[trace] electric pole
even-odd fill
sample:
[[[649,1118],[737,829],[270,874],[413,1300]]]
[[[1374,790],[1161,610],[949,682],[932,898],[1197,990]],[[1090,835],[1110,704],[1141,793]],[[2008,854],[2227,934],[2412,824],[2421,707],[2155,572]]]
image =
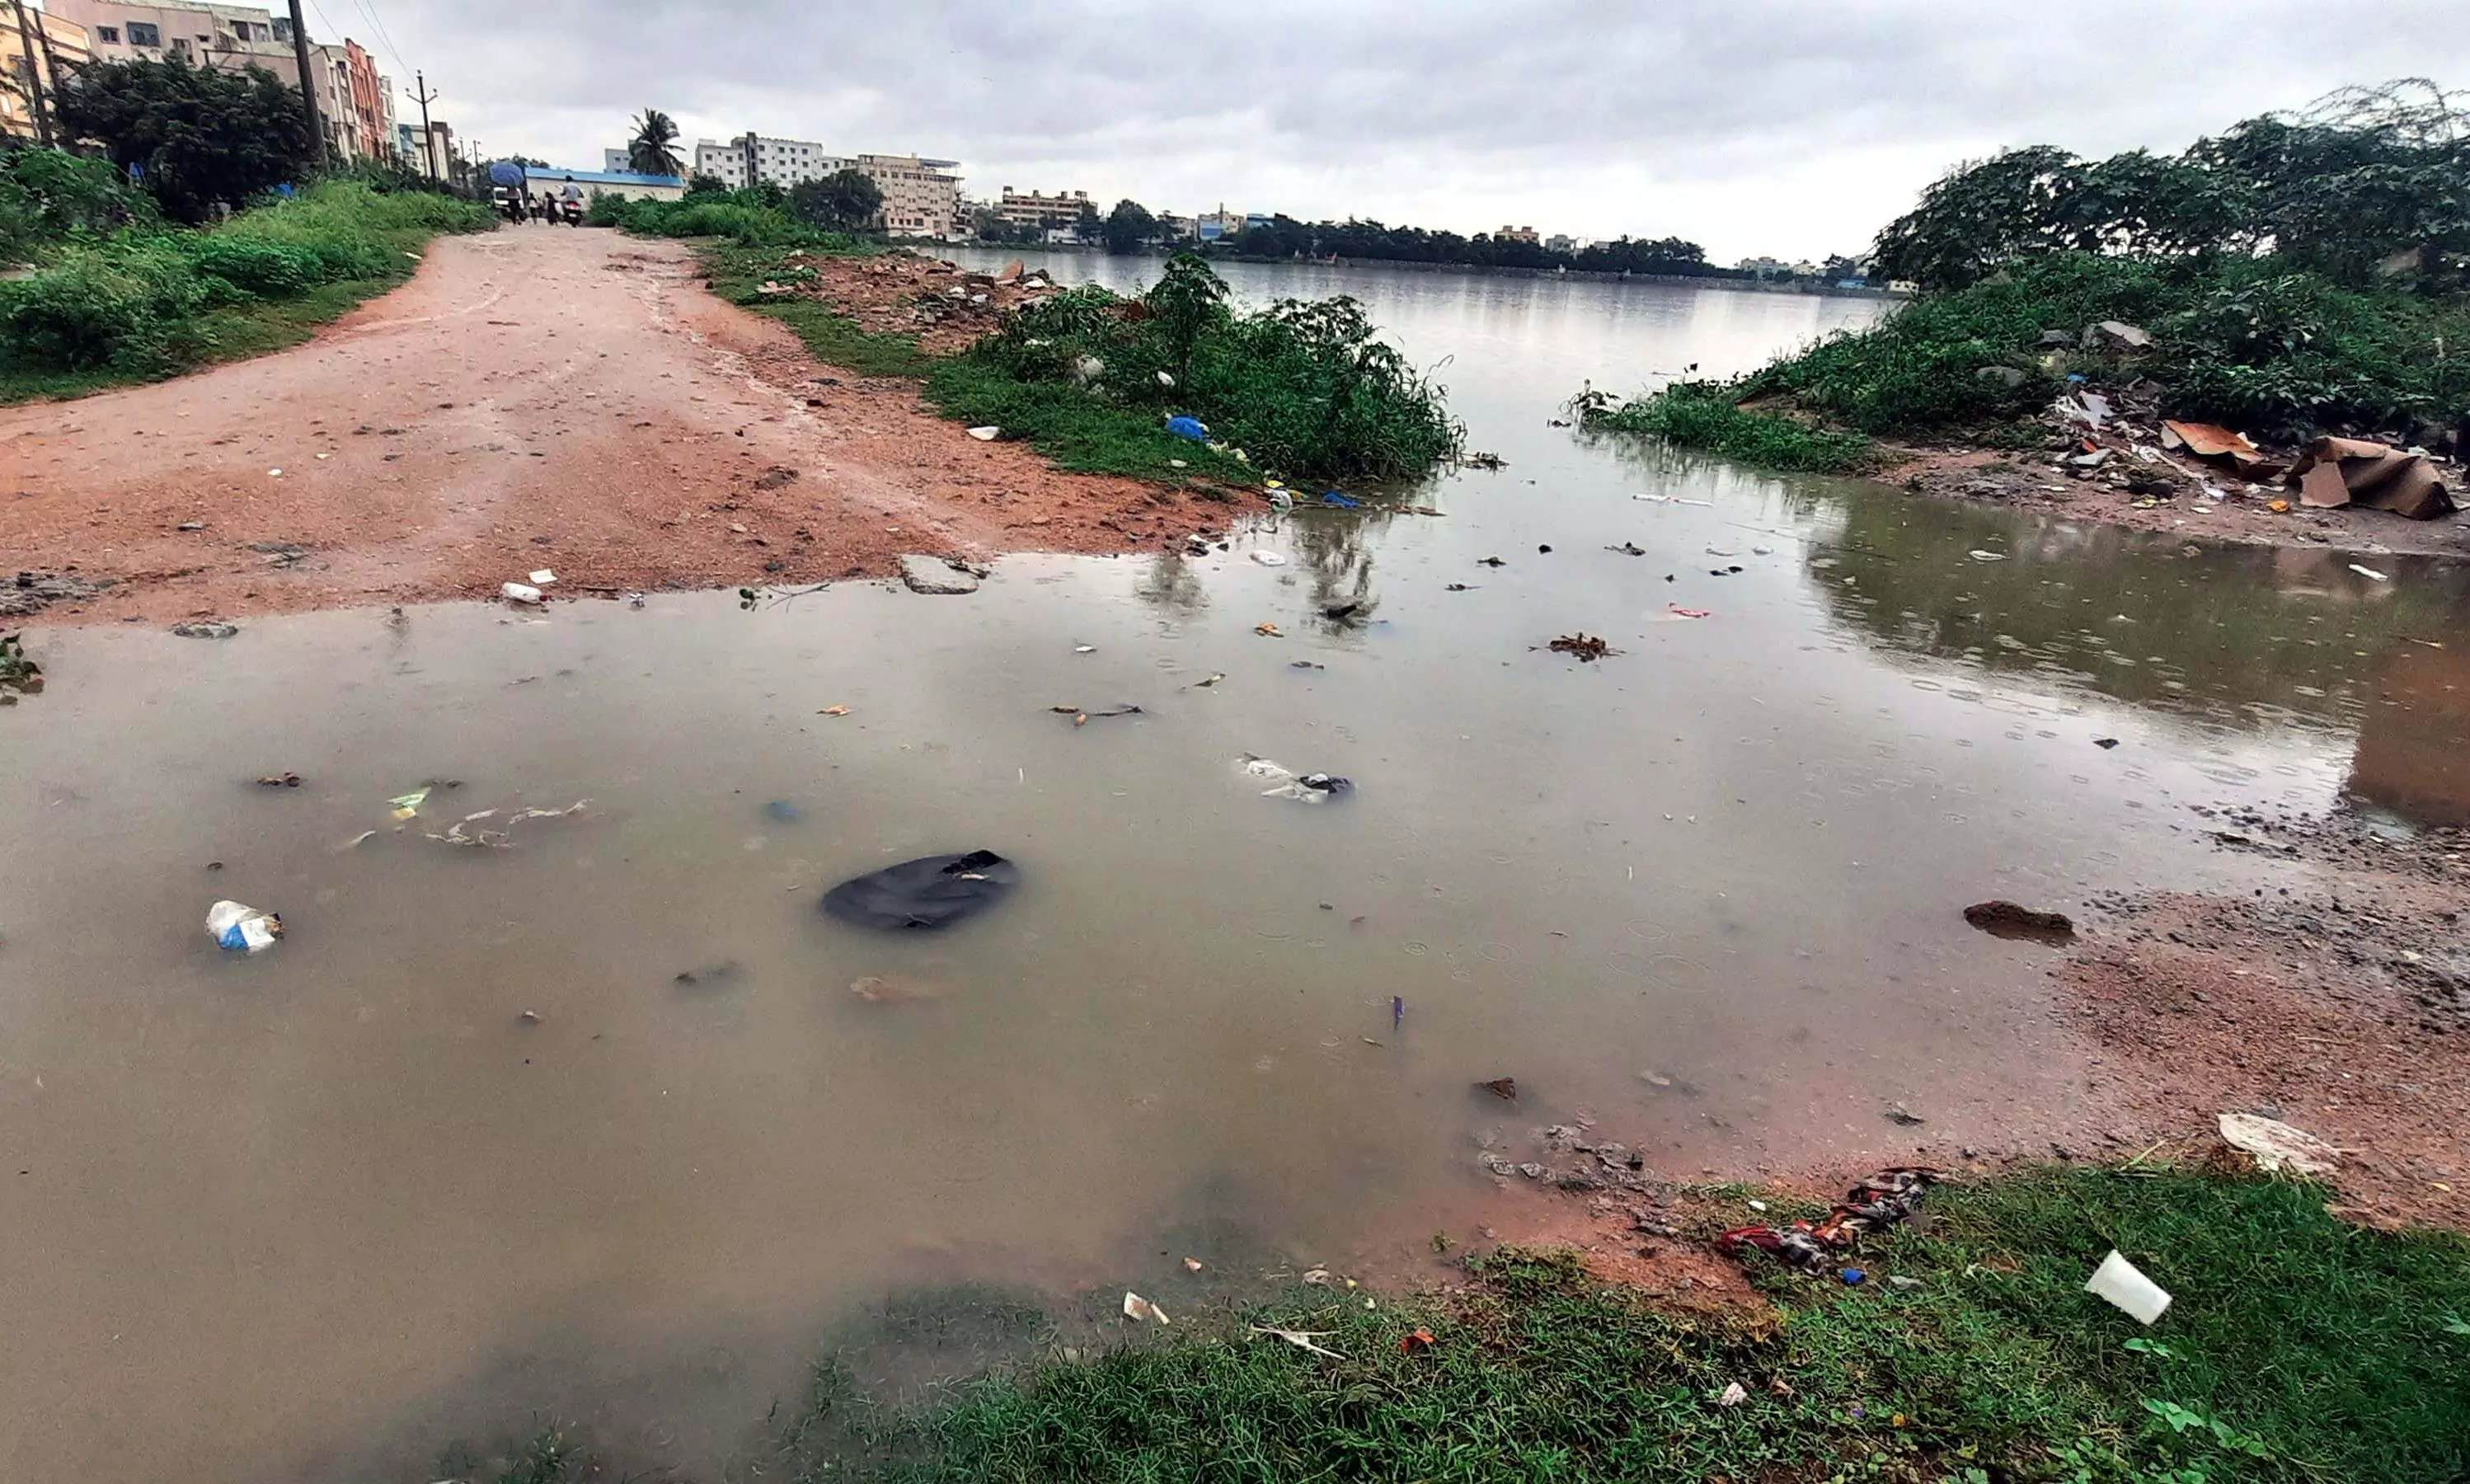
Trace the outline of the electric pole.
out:
[[[35,34],[29,23],[29,13],[23,0],[12,0],[28,77],[30,107],[37,143],[46,149],[54,145],[55,139],[47,112],[42,67],[36,59]]]
[[[434,136],[429,114],[429,104],[437,94],[426,88],[424,76],[416,70],[414,97],[421,108],[423,140],[431,179],[440,178],[436,155]]]
[[[312,69],[311,47],[299,0],[290,0],[290,15],[305,116],[313,142],[314,158],[321,168],[327,161],[327,143],[315,92],[315,84]]]

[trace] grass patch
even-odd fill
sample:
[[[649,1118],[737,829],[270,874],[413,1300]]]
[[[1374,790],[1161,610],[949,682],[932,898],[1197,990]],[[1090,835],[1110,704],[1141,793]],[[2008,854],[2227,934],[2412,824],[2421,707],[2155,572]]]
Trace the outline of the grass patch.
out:
[[[1682,447],[1710,452],[1753,467],[1788,472],[1856,473],[1879,466],[1881,455],[1870,439],[1859,434],[1815,428],[1793,418],[1739,407],[1729,385],[1712,383],[1681,383],[1658,393],[1620,404],[1582,397],[1576,401],[1584,426],[1598,429],[1656,436]]]
[[[170,229],[147,220],[106,234],[78,227],[37,245],[35,272],[0,285],[0,402],[66,397],[154,380],[294,344],[356,305],[407,280],[428,240],[441,232],[486,228],[489,214],[473,203],[422,192],[382,193],[357,181],[329,181],[288,200],[263,205],[205,230]]]
[[[876,1403],[836,1361],[819,1367],[813,1397],[783,1432],[788,1478],[812,1481],[1487,1480],[2063,1480],[2070,1484],[2228,1484],[2232,1481],[2421,1481],[2470,1476],[2470,1250],[2456,1235],[2365,1233],[2327,1217],[2322,1189],[2297,1184],[2059,1169],[1933,1194],[1927,1231],[1897,1233],[1862,1258],[1874,1280],[1856,1289],[1770,1271],[1776,1316],[1681,1316],[1595,1285],[1565,1257],[1506,1251],[1481,1263],[1473,1290],[1453,1305],[1381,1303],[1319,1291],[1218,1326],[1180,1324],[1175,1339],[979,1380],[917,1409]],[[2114,1243],[2178,1296],[2172,1311],[2149,1333],[2081,1288],[2086,1274]],[[1250,1322],[1312,1331],[1347,1359],[1332,1361],[1247,1333]],[[1431,1355],[1401,1354],[1401,1339],[1421,1325],[1438,1341]],[[1736,1380],[1749,1399],[1729,1408],[1716,1400]],[[1885,1284],[1888,1273],[1922,1280],[1909,1291]]]

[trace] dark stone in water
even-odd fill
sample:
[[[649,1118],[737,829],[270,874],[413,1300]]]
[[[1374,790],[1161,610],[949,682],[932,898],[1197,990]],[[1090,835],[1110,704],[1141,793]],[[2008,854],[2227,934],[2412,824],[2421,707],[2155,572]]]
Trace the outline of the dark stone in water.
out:
[[[1973,904],[1964,910],[1965,919],[1975,928],[2002,939],[2030,940],[2056,945],[2071,942],[2075,936],[2071,919],[2060,913],[2036,911],[2003,899]]]
[[[1019,883],[1019,870],[1013,863],[990,850],[977,850],[967,854],[922,857],[841,883],[824,895],[819,906],[827,915],[862,926],[888,929],[939,929],[971,916],[996,903]]]

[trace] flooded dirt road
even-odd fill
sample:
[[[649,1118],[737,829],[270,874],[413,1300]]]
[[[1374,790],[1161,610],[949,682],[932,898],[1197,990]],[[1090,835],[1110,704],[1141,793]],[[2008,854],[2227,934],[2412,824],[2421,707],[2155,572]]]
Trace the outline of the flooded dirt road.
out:
[[[411,283],[354,312],[303,347],[165,383],[63,403],[0,408],[0,548],[10,568],[116,582],[102,598],[62,608],[54,620],[183,619],[481,594],[537,568],[615,591],[880,574],[900,551],[1118,550],[1189,531],[1194,516],[1169,522],[1144,485],[1054,473],[1021,445],[983,445],[922,409],[906,383],[870,383],[816,365],[786,329],[703,292],[682,245],[597,231],[529,228],[438,239]]]
[[[1185,1257],[1249,1273],[1285,1259],[1410,1277],[1509,1209],[1486,1160],[1516,1159],[1537,1125],[1585,1118],[1668,1177],[1749,1177],[2049,1149],[2133,1154],[2116,1084],[2145,1081],[2132,1016],[2089,1034],[2052,976],[2059,951],[1975,933],[1961,907],[1996,896],[2094,918],[2120,893],[2312,891],[2316,862],[2221,846],[2216,808],[2370,819],[2398,833],[2458,817],[2470,586],[2458,570],[2398,562],[2379,581],[2328,555],[2215,549],[1921,500],[1863,484],[1774,480],[1548,426],[1571,360],[1714,364],[1807,334],[1825,305],[1636,298],[1605,324],[1584,299],[1516,302],[1486,282],[1378,306],[1420,359],[1439,359],[1474,443],[1509,460],[1411,491],[1443,517],[1322,508],[1251,522],[1211,556],[1007,557],[976,595],[928,598],[866,582],[742,609],[725,592],[515,610],[458,603],[254,619],[221,642],[104,624],[34,630],[52,685],[0,715],[0,1119],[10,1199],[0,1205],[0,1455],[36,1478],[400,1479],[452,1437],[504,1438],[544,1415],[582,1424],[602,1458],[647,1477],[744,1478],[831,1316],[904,1285],[972,1282],[1186,1301]],[[942,936],[872,935],[817,912],[831,883],[917,855],[986,846],[1019,863],[1023,884],[997,911]],[[290,936],[261,958],[220,952],[200,925],[222,896],[283,913]],[[1245,754],[1355,780],[1325,805],[1265,797]],[[2416,1180],[2459,1180],[2440,1144],[2394,1156]],[[511,849],[430,839],[485,810]],[[1580,631],[1615,651],[1586,663],[1544,647]],[[1510,1076],[1515,1106],[1473,1085]]]

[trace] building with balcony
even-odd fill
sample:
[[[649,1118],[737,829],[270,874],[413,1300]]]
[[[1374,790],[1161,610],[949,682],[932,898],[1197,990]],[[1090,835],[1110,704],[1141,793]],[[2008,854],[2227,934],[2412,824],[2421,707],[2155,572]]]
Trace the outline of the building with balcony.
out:
[[[698,140],[689,165],[693,173],[717,177],[734,190],[757,182],[768,182],[784,189],[853,167],[851,159],[835,154],[817,142],[749,134],[725,141]],[[609,151],[612,160],[621,157],[624,151]]]
[[[0,135],[28,141],[38,137],[30,104],[34,82],[38,81],[48,107],[57,81],[54,69],[68,70],[95,59],[85,29],[78,23],[39,10],[17,11],[13,6],[0,8],[0,64],[15,87],[0,87]],[[17,22],[21,12],[32,22],[33,46]]]

